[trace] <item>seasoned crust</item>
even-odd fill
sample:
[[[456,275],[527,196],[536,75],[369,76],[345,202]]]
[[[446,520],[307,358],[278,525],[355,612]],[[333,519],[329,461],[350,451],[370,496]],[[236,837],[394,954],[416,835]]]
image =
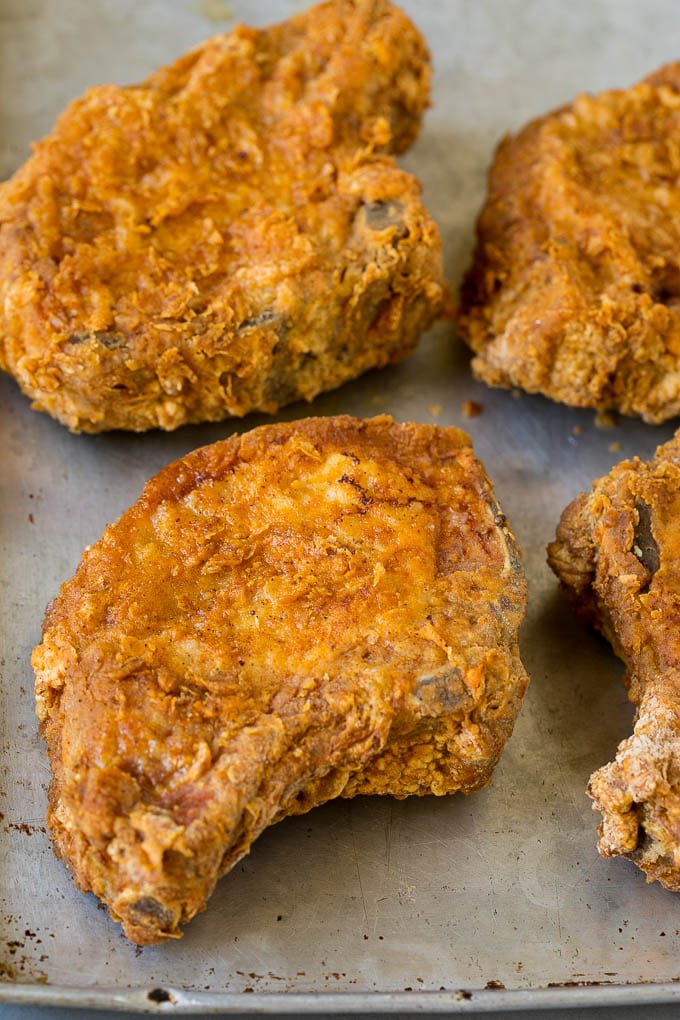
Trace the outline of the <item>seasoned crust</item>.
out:
[[[658,449],[651,462],[623,461],[565,510],[549,553],[549,563],[586,617],[604,633],[626,665],[630,698],[636,706],[634,734],[621,742],[614,761],[599,769],[590,779],[589,792],[601,814],[599,849],[604,856],[622,855],[634,861],[647,875],[649,881],[658,880],[669,889],[680,891],[680,435]]]
[[[262,31],[243,26],[211,39],[135,87],[97,86],[71,104],[25,165],[0,190],[0,364],[35,402],[74,431],[163,428],[257,411],[272,413],[283,404],[317,395],[366,371],[406,357],[447,303],[438,230],[421,203],[419,182],[398,168],[389,153],[402,151],[415,139],[430,92],[430,58],[420,33],[389,0],[333,0]]]
[[[517,135],[501,141],[490,170],[488,198],[479,218],[476,255],[462,287],[460,331],[476,354],[471,365],[476,376],[491,385],[517,387],[575,406],[617,410],[655,424],[680,413],[680,198],[675,184],[680,168],[680,62],[666,66],[632,88],[579,96],[573,103],[532,122]]]
[[[45,615],[42,644],[33,652],[38,716],[53,770],[48,820],[56,850],[70,866],[80,890],[96,892],[132,940],[144,945],[180,935],[180,926],[203,908],[219,876],[229,870],[268,824],[336,796],[469,793],[488,783],[521,704],[528,679],[519,659],[517,633],[527,598],[519,552],[468,437],[457,429],[342,416],[266,426],[190,453],[149,480],[137,502],[92,545]]]

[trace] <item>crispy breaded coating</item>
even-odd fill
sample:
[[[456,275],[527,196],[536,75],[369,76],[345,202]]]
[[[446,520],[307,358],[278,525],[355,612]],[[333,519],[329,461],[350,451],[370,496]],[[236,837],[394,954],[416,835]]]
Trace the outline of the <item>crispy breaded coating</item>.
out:
[[[592,492],[579,496],[563,513],[555,541],[549,548],[549,562],[583,615],[603,632],[627,666],[626,681],[631,699],[637,708],[633,735],[621,741],[614,761],[599,769],[590,779],[589,792],[602,816],[598,849],[603,856],[623,855],[670,890],[680,891],[680,434],[660,448],[651,462],[624,461],[593,485]]]
[[[467,435],[457,429],[342,416],[266,426],[195,451],[164,469],[146,485],[138,501],[85,552],[81,564],[46,612],[42,644],[34,651],[37,709],[53,772],[48,819],[56,851],[70,867],[79,888],[99,895],[130,939],[142,945],[180,936],[180,927],[203,908],[217,880],[241,858],[266,825],[337,796],[471,793],[487,783],[516,718],[528,680],[519,658],[517,633],[527,598],[519,552]]]
[[[570,405],[620,411],[656,424],[680,413],[680,193],[676,185],[680,169],[680,64],[674,62],[632,88],[578,97],[573,103],[530,123],[516,136],[502,140],[490,171],[488,199],[478,221],[478,239],[474,262],[462,286],[460,333],[477,354],[471,365],[476,376],[493,386],[518,387]]]
[[[430,60],[424,41],[407,17],[386,0],[333,0],[263,31],[242,26],[208,41],[135,87],[99,86],[71,104],[25,165],[0,190],[0,366],[13,375],[35,404],[75,431],[174,429],[179,425],[259,411],[268,413],[407,356],[447,303],[438,230],[420,202],[420,183],[397,167],[389,153],[402,151],[415,139],[430,94]]]

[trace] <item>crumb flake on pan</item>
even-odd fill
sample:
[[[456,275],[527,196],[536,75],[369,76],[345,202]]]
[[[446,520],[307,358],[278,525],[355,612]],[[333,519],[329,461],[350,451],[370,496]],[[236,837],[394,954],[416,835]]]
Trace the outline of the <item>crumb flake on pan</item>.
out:
[[[603,632],[627,666],[626,681],[636,712],[633,734],[621,742],[613,761],[594,772],[588,790],[601,817],[599,848],[602,855],[628,857],[645,872],[650,882],[656,880],[671,890],[680,891],[680,437],[676,436],[649,461],[624,461],[566,508],[549,551],[549,563],[577,605],[579,612]]]
[[[488,196],[478,221],[478,238],[473,264],[464,281],[459,324],[462,336],[477,354],[471,363],[476,376],[493,386],[518,387],[570,405],[618,410],[656,424],[680,413],[680,194],[676,185],[680,169],[680,63],[671,63],[632,88],[580,96],[571,104],[535,120],[499,144],[489,175]]]
[[[393,158],[415,140],[430,93],[430,59],[423,38],[407,17],[387,0],[331,0],[266,30],[241,26],[209,40],[136,86],[96,86],[70,105],[28,161],[0,189],[0,366],[13,375],[35,404],[75,431],[174,429],[179,425],[258,411],[272,413],[286,403],[315,396],[366,371],[404,358],[450,301],[443,277],[440,236],[421,202],[419,181],[398,168]]]
[[[345,416],[266,426],[190,453],[149,480],[137,502],[91,546],[46,613],[42,642],[33,655],[38,713],[52,768],[48,821],[56,852],[69,864],[79,888],[99,895],[130,939],[142,945],[180,936],[182,925],[203,908],[218,879],[241,858],[266,825],[337,796],[470,793],[487,784],[521,705],[528,679],[519,657],[518,630],[526,603],[526,584],[517,546],[466,434],[455,428],[396,423],[386,416],[364,421]]]

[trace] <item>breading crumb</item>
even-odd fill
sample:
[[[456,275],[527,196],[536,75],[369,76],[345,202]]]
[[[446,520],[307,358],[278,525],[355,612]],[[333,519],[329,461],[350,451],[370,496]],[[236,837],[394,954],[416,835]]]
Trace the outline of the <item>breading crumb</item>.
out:
[[[604,430],[609,430],[618,426],[618,417],[615,411],[609,410],[598,410],[595,417],[594,422],[597,429]]]
[[[200,0],[199,9],[201,16],[211,21],[226,21],[234,18],[234,13],[229,4],[222,0]]]

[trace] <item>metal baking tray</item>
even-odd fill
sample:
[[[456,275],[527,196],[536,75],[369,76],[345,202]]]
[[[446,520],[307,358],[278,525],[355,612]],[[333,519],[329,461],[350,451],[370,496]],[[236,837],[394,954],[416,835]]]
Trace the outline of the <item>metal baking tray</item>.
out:
[[[415,355],[399,366],[370,374],[308,405],[289,407],[281,416],[392,413],[397,419],[460,425],[470,432],[523,548],[532,598],[522,636],[523,657],[533,681],[519,721],[489,788],[470,798],[368,799],[333,803],[266,831],[247,858],[221,882],[205,913],[194,920],[179,943],[141,950],[126,942],[93,897],[81,896],[51,851],[44,825],[48,765],[35,728],[30,661],[46,602],[73,571],[84,548],[136,498],[145,480],[169,461],[200,445],[261,423],[259,416],[167,434],[75,436],[31,409],[10,378],[0,377],[0,667],[0,1000],[155,1011],[457,1011],[680,1000],[680,901],[623,861],[604,862],[595,851],[597,819],[583,790],[591,770],[608,760],[632,723],[619,666],[606,643],[575,621],[545,563],[545,548],[565,503],[623,456],[649,456],[674,430],[626,420],[611,428],[598,427],[593,413],[570,410],[540,398],[487,389],[470,378],[468,354],[445,323],[425,337]],[[434,102],[420,139],[402,163],[423,180],[425,200],[442,229],[448,277],[455,287],[467,263],[493,145],[503,133],[579,92],[630,83],[678,53],[670,27],[679,23],[674,0],[649,2],[526,0],[402,0],[429,40],[435,64]],[[59,0],[0,0],[0,175],[6,176],[25,158],[30,140],[45,134],[64,103],[94,82],[133,81],[238,18],[258,25],[287,16],[304,5],[286,0]],[[482,413],[466,419],[463,406],[472,400]]]

